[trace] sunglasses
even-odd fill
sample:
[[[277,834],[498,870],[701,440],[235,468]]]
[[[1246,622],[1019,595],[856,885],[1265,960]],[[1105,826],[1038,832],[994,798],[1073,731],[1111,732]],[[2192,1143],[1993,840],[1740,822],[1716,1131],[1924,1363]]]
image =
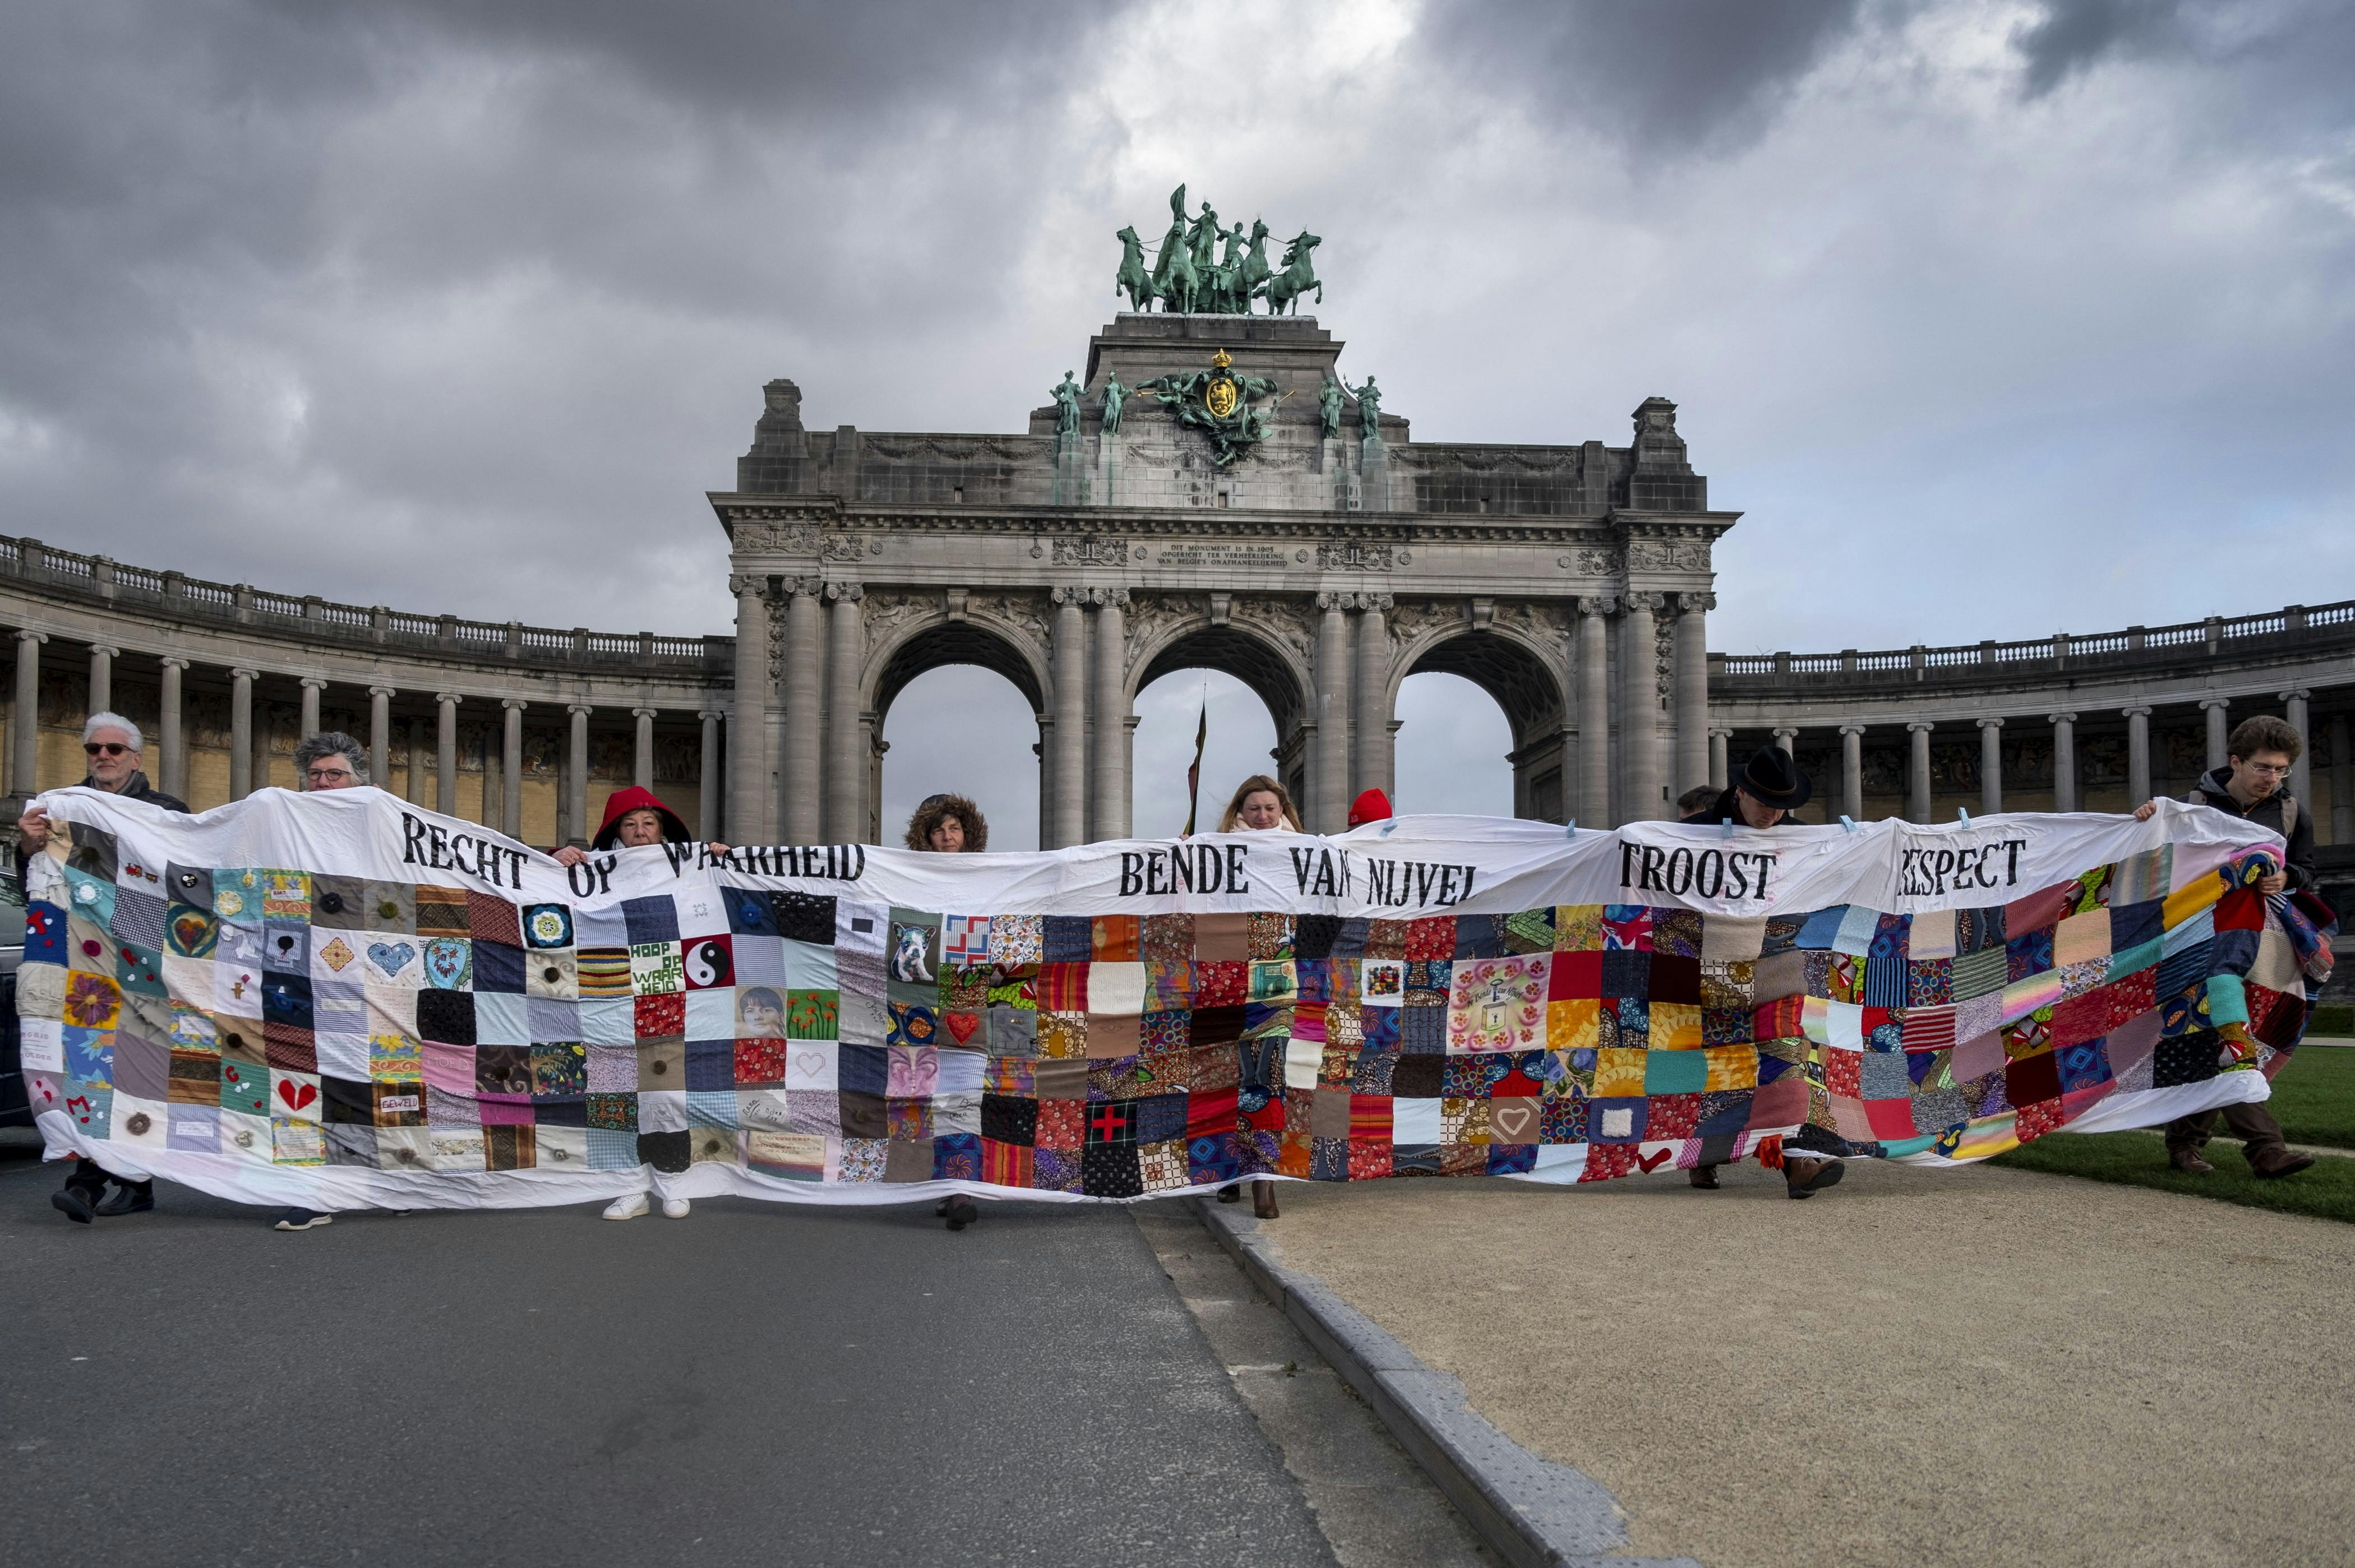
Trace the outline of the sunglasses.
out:
[[[94,757],[103,754],[112,757],[131,753],[133,748],[123,743],[85,741],[82,748],[88,756]]]

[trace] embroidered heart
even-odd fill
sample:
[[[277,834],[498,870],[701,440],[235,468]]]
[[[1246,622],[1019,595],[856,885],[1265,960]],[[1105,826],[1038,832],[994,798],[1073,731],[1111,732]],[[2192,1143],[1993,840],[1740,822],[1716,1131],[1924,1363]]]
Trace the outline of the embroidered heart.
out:
[[[952,1012],[945,1017],[946,1028],[960,1046],[969,1041],[978,1027],[980,1020],[977,1015],[964,1012]]]
[[[377,943],[370,944],[368,950],[369,958],[387,975],[394,975],[406,967],[415,956],[415,949],[407,943],[394,944]]]
[[[793,1059],[793,1066],[797,1075],[813,1080],[816,1079],[826,1063],[826,1057],[823,1052],[806,1051],[795,1055]]]
[[[1523,1136],[1535,1118],[1532,1110],[1525,1105],[1491,1105],[1491,1124],[1496,1131],[1504,1134],[1509,1142],[1521,1143],[1530,1141]]]
[[[282,1079],[276,1087],[280,1098],[292,1110],[298,1112],[309,1106],[317,1097],[316,1086],[308,1083],[300,1083],[291,1079]]]
[[[429,945],[426,955],[427,966],[437,979],[447,981],[456,978],[464,968],[465,957],[464,951],[453,944],[437,943]]]
[[[1648,1173],[1672,1158],[1676,1151],[1672,1149],[1662,1149],[1649,1156],[1638,1154],[1637,1162],[1643,1170]]]
[[[189,914],[176,917],[173,927],[176,944],[183,951],[194,956],[201,956],[203,946],[210,933],[211,921],[203,915]]]

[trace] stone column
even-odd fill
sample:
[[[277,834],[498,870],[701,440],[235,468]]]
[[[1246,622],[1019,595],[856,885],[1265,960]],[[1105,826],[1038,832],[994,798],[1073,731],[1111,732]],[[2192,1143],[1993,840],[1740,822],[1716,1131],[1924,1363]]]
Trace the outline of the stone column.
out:
[[[320,731],[321,695],[327,683],[324,677],[302,677],[299,683],[302,688],[300,729],[299,738],[307,739]]]
[[[2076,714],[2063,710],[2049,716],[2054,730],[2054,755],[2053,767],[2056,812],[2070,813],[2078,810],[2076,773],[2073,746],[2073,725]]]
[[[499,828],[510,837],[522,837],[523,712],[528,705],[527,699],[506,698],[501,699],[504,724],[502,752],[502,799],[499,805]],[[490,815],[486,804],[485,817]]]
[[[1674,687],[1676,705],[1676,793],[1708,784],[1710,778],[1708,733],[1708,674],[1705,613],[1715,607],[1714,594],[1705,592],[1687,592],[1676,594],[1677,614],[1674,629]]]
[[[2003,810],[2003,790],[2001,772],[2001,742],[2004,719],[1997,718],[1981,718],[1977,720],[1981,737],[1980,777],[1982,815],[1996,815]]]
[[[1051,836],[1045,848],[1063,848],[1083,843],[1087,837],[1087,781],[1085,776],[1087,726],[1085,590],[1057,587],[1053,595],[1056,606],[1052,637],[1053,715],[1043,786],[1052,792]]]
[[[1729,752],[1732,730],[1712,726],[1709,732],[1710,771],[1709,784],[1721,792],[1728,786],[1730,780],[1730,763]]]
[[[1934,723],[1917,720],[1907,722],[1910,738],[1908,820],[1920,825],[1932,821],[1932,797],[1929,738]]]
[[[2206,767],[2211,770],[2225,766],[2228,762],[2229,720],[2227,713],[2231,699],[2224,698],[2201,699],[2199,705],[2205,714],[2206,741]]]
[[[1844,724],[1839,727],[1841,741],[1842,791],[1843,813],[1853,821],[1860,822],[1864,819],[1863,791],[1861,773],[1861,737],[1866,727],[1859,724]]]
[[[231,800],[246,798],[255,787],[252,761],[254,728],[252,704],[252,684],[260,672],[250,668],[236,667],[231,670],[230,774],[229,794]]]
[[[1666,595],[1654,592],[1632,592],[1626,595],[1621,638],[1622,675],[1621,735],[1625,755],[1625,819],[1631,821],[1655,820],[1663,816],[1658,757],[1656,613],[1664,606]]]
[[[2305,688],[2294,688],[2280,693],[2285,708],[2284,717],[2299,736],[2303,743],[2292,768],[2291,788],[2304,808],[2310,811],[2312,804],[2310,783],[2312,745],[2309,726],[2308,691]]]
[[[825,834],[823,760],[825,755],[823,693],[825,615],[822,581],[814,578],[786,581],[785,730],[783,840],[802,845],[819,843]]]
[[[2330,722],[2331,775],[2333,788],[2331,844],[2341,847],[2355,839],[2355,759],[2350,756],[2350,723],[2344,713],[2334,715]]]
[[[654,778],[654,720],[657,710],[651,708],[638,707],[632,709],[635,722],[633,771],[633,782],[638,788],[651,790]]]
[[[570,842],[585,845],[594,834],[588,823],[587,780],[589,764],[588,725],[592,705],[569,703],[567,709],[570,719],[566,790],[565,794]]]
[[[2151,784],[2148,720],[2151,709],[2147,705],[2132,705],[2122,709],[2127,720],[2127,808],[2132,809],[2151,797]]]
[[[865,784],[870,767],[868,744],[860,709],[860,668],[864,656],[863,586],[855,582],[828,582],[824,590],[831,604],[831,645],[827,660],[828,775],[825,806],[826,837],[834,843],[861,840],[866,819]]]
[[[461,695],[444,692],[435,695],[439,712],[437,740],[436,810],[446,816],[456,816],[458,763],[456,709],[463,699]]]
[[[427,805],[427,788],[424,776],[424,760],[426,753],[426,726],[421,719],[412,717],[408,723],[408,763],[406,783],[406,799],[410,804],[422,806]]]
[[[1386,613],[1394,602],[1388,593],[1366,593],[1358,596],[1362,608],[1358,618],[1356,656],[1353,681],[1352,745],[1354,794],[1374,787],[1389,795],[1393,787],[1388,678],[1391,652]],[[1564,772],[1564,804],[1574,806],[1573,777]]]
[[[22,800],[38,793],[37,766],[39,648],[47,639],[46,634],[22,629],[17,633],[15,695],[10,757],[10,790]]]
[[[112,709],[111,672],[112,660],[121,652],[118,647],[94,642],[91,647],[87,712],[93,713]]]
[[[395,688],[373,684],[368,689],[370,698],[369,763],[372,782],[381,788],[389,788],[389,752],[390,727],[389,704]]]
[[[1099,590],[1092,662],[1092,724],[1095,742],[1092,756],[1091,839],[1103,840],[1127,837],[1131,805],[1127,776],[1124,614],[1127,593],[1124,589]]]
[[[1596,828],[1611,826],[1610,795],[1612,773],[1609,748],[1609,690],[1607,674],[1607,617],[1614,612],[1614,601],[1608,597],[1584,596],[1577,600],[1578,644],[1576,665],[1580,767],[1578,819]]]
[[[698,781],[698,835],[707,841],[724,841],[721,827],[720,768],[720,721],[723,716],[719,709],[706,708],[698,712],[701,729]]]
[[[1789,757],[1795,757],[1796,737],[1799,731],[1795,726],[1779,726],[1773,730],[1774,744]]]
[[[166,655],[160,659],[159,772],[163,792],[186,799],[186,759],[183,733],[183,673],[190,662],[186,659]]]
[[[1345,830],[1348,801],[1350,695],[1348,611],[1344,608],[1346,594],[1327,592],[1317,596],[1320,612],[1316,673],[1317,701],[1315,796],[1307,825],[1315,833],[1337,833]]]
[[[769,746],[767,711],[769,607],[763,595],[764,581],[759,576],[741,574],[731,580],[738,602],[731,718],[729,823],[742,843],[759,843],[770,840],[765,805]],[[576,816],[570,831],[578,835],[581,829]]]

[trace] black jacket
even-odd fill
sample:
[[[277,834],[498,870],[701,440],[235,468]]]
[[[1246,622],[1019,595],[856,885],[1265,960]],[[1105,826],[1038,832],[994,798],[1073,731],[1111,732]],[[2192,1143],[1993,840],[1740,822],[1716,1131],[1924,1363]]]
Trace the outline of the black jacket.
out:
[[[1710,805],[1678,819],[1682,823],[1698,823],[1715,824],[1730,820],[1737,827],[1747,827],[1748,824],[1741,814],[1736,797],[1736,788],[1729,785]],[[1776,826],[1796,825],[1798,820],[1795,813],[1786,811]]]
[[[2280,833],[2290,794],[2286,783],[2253,808],[2244,810],[2229,792],[2230,765],[2211,771],[2186,795],[2187,801],[2214,808]],[[2312,837],[2311,814],[2303,801],[2297,801],[2286,838],[2288,883],[2292,891],[2312,891],[2318,880],[2318,863]]]
[[[143,771],[134,770],[119,791],[114,792],[123,798],[140,800],[167,810],[186,814],[190,808],[182,800],[155,789]],[[20,846],[16,858],[15,885],[19,902],[24,901],[26,882],[26,860]],[[81,782],[84,787],[99,788],[94,780],[87,776]]]

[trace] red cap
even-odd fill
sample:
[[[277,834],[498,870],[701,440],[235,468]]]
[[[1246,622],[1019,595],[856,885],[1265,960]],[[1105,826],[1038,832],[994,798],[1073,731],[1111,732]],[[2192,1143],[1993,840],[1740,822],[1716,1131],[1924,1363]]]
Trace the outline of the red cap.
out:
[[[1394,816],[1391,802],[1381,790],[1369,788],[1361,793],[1353,803],[1348,815],[1348,826],[1352,828],[1369,823],[1386,820]]]

